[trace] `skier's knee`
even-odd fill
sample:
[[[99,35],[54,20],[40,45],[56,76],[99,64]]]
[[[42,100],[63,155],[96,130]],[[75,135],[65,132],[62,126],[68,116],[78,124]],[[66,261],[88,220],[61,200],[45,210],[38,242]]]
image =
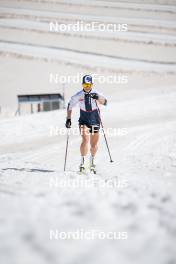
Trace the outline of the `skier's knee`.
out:
[[[92,144],[91,145],[91,149],[97,149],[98,147],[98,145],[94,143]]]
[[[83,137],[82,143],[84,144],[88,144],[89,142],[89,137]]]

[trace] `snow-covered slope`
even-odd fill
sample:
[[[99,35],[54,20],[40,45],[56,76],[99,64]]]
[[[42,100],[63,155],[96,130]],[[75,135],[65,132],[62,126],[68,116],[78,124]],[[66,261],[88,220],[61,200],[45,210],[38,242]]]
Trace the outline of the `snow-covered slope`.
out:
[[[145,98],[140,96],[134,96],[131,90],[131,99],[114,104],[110,104],[107,109],[102,109],[102,116],[106,127],[118,129],[108,137],[113,157],[115,163],[110,164],[102,136],[100,143],[100,147],[97,159],[98,174],[94,176],[89,175],[80,175],[76,173],[79,163],[79,147],[80,139],[79,135],[70,135],[70,139],[68,155],[67,171],[64,175],[63,169],[66,135],[61,135],[58,131],[63,128],[65,119],[65,111],[35,114],[31,116],[18,117],[1,121],[0,126],[1,146],[0,164],[1,228],[1,257],[6,264],[37,263],[92,263],[121,263],[176,263],[174,246],[175,240],[176,196],[175,192],[176,184],[175,176],[176,170],[176,122],[175,115],[176,107],[175,102],[176,90],[162,91],[158,88],[158,93],[151,95],[146,91]],[[55,230],[64,232],[87,231],[125,233],[128,239],[108,240],[95,239],[65,240],[50,239],[50,232]],[[75,110],[73,128],[77,128],[77,110]]]
[[[176,59],[175,15],[176,11],[175,0],[138,0],[132,1],[98,0],[94,1],[68,0],[0,0],[0,163],[0,263],[7,264],[117,264],[176,264],[175,248],[176,240],[176,126],[176,89],[175,85]],[[67,77],[88,74],[97,74],[106,77],[125,75],[127,83],[100,83],[95,79],[94,86],[108,97],[108,106],[101,109],[103,122],[114,162],[110,163],[103,136],[102,134],[96,159],[98,175],[81,175],[77,173],[80,160],[79,146],[81,141],[77,124],[79,110],[75,109],[72,122],[73,126],[69,139],[67,170],[63,172],[67,132],[64,126],[66,114],[64,110],[14,117],[17,107],[17,95],[26,94],[64,92],[66,100],[80,88],[81,80],[77,83],[50,83],[50,73]],[[97,21],[106,25],[110,23],[128,23],[128,32],[59,32],[49,32],[49,22],[56,21],[68,24],[81,20],[85,23]],[[62,232],[62,237],[56,236]],[[84,236],[89,232],[89,237]]]

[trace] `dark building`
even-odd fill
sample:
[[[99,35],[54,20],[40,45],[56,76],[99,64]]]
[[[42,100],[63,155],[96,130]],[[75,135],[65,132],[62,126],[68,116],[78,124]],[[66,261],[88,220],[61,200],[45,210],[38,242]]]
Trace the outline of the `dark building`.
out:
[[[30,113],[34,113],[44,111],[50,111],[64,108],[65,103],[64,101],[64,97],[60,94],[56,94],[51,93],[53,94],[36,94],[22,95],[18,95],[18,113],[21,114]]]

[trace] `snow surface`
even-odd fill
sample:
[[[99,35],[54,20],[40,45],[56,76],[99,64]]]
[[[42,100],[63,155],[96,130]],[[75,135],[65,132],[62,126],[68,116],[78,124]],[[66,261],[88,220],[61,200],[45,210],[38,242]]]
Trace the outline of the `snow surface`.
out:
[[[147,264],[151,263],[164,264],[176,264],[175,246],[176,242],[176,112],[175,61],[175,1],[171,0],[102,1],[58,0],[1,0],[0,35],[0,72],[0,104],[1,108],[0,123],[0,263],[7,264],[116,264]],[[81,141],[77,124],[79,110],[75,109],[72,122],[74,134],[70,133],[66,172],[63,171],[65,150],[67,135],[64,126],[66,114],[64,110],[5,118],[2,114],[4,110],[16,106],[16,95],[23,93],[38,93],[61,92],[62,87],[58,85],[53,87],[48,82],[48,74],[52,71],[67,75],[90,71],[94,73],[99,68],[99,73],[107,75],[123,71],[129,73],[129,83],[123,86],[118,84],[97,86],[109,98],[108,106],[101,108],[102,118],[114,162],[110,163],[103,136],[101,135],[98,153],[96,159],[98,175],[81,175],[77,173],[80,160],[79,146]],[[125,34],[119,34],[112,39],[108,31],[100,35],[85,33],[66,35],[46,33],[46,23],[52,19],[74,23],[78,18],[86,22],[93,21],[120,23],[128,23],[130,31]],[[113,232],[120,234],[119,239],[85,239],[59,239],[50,235],[59,232],[80,232],[94,232],[106,234]],[[66,99],[79,89],[78,84],[65,87]]]
[[[57,60],[61,62],[67,62],[69,59],[69,63],[76,64],[76,63],[82,66],[87,62],[87,68],[89,65],[89,61],[91,61],[91,66],[102,68],[107,68],[113,70],[117,69],[121,70],[125,68],[128,71],[139,71],[143,72],[144,71],[148,72],[161,73],[175,73],[176,67],[174,62],[169,63],[149,62],[145,60],[132,59],[124,58],[126,59],[116,57],[106,56],[107,55],[92,54],[88,52],[82,52],[71,50],[61,48],[40,46],[32,44],[23,44],[11,41],[3,42],[5,41],[0,41],[0,51],[13,53],[20,55],[27,55],[36,58],[48,58],[52,60]]]
[[[84,31],[80,33],[72,30],[69,30],[65,32],[56,32],[56,34],[62,34],[64,33],[68,35],[78,35],[85,36],[108,39],[112,39],[114,40],[116,39],[137,42],[147,43],[151,43],[151,38],[153,43],[165,45],[176,45],[176,38],[175,36],[166,34],[167,35],[153,33],[153,34],[146,33],[132,32],[117,32],[119,31],[111,32],[100,32],[96,29],[95,32],[88,32]],[[36,22],[32,22],[27,20],[9,19],[1,19],[0,22],[0,26],[6,28],[17,28],[36,31],[36,30],[40,30],[40,32],[48,32],[49,24],[45,22],[46,23]]]
[[[0,147],[0,161],[1,233],[1,259],[5,264],[36,263],[118,263],[176,263],[176,258],[174,245],[176,241],[176,195],[175,191],[176,185],[175,175],[176,171],[176,121],[175,117],[176,107],[175,102],[176,90],[162,91],[158,88],[158,93],[152,95],[146,91],[145,98],[131,94],[131,99],[110,105],[107,109],[102,109],[102,117],[106,127],[126,129],[123,135],[109,135],[108,138],[112,153],[114,163],[110,164],[103,138],[101,137],[99,152],[97,156],[98,175],[94,176],[89,175],[80,175],[76,173],[79,162],[79,147],[80,139],[79,135],[70,135],[70,139],[68,155],[67,171],[64,175],[63,169],[66,135],[50,134],[51,127],[64,128],[65,110],[6,119],[2,120],[0,124],[0,136],[2,140]],[[128,236],[127,240],[103,240],[99,239],[85,240],[50,240],[50,230],[58,230],[64,232],[73,232],[77,230],[105,232],[127,232]],[[72,127],[76,128],[78,113],[76,108]]]

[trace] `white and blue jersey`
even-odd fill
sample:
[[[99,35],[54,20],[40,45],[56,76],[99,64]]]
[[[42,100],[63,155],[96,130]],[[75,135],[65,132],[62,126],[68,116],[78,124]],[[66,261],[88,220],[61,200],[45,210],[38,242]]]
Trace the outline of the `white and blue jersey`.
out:
[[[101,99],[105,99],[106,101],[105,97],[93,89],[89,92],[85,92],[84,90],[79,91],[79,92],[72,96],[68,104],[68,110],[72,110],[72,108],[78,104],[80,109],[80,113],[79,124],[82,125],[86,125],[90,126],[95,125],[99,126],[101,121],[100,122],[100,118],[97,104],[96,100],[91,97],[91,93],[96,93],[99,97]]]

